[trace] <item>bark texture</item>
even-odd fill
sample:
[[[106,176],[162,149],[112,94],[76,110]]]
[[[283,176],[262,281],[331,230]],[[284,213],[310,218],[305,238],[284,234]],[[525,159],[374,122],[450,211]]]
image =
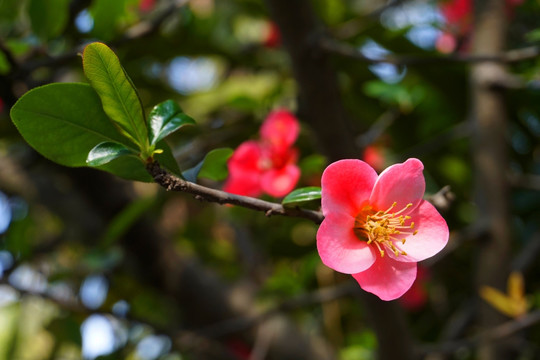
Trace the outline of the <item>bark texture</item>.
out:
[[[507,113],[504,90],[502,86],[507,75],[504,65],[485,62],[472,65],[471,74],[472,118],[474,126],[473,147],[476,182],[475,196],[480,216],[479,221],[486,226],[487,235],[478,241],[476,282],[477,288],[487,285],[504,290],[509,269],[511,244],[509,201],[509,186],[507,181],[508,155],[506,140],[507,134]],[[474,2],[475,14],[473,44],[473,54],[494,55],[502,53],[505,49],[507,23],[504,0],[478,0]],[[482,342],[479,348],[478,358],[483,360],[504,359],[514,358],[508,341]],[[485,330],[500,324],[505,320],[503,316],[483,301],[478,302],[478,325]]]
[[[299,93],[299,116],[315,130],[317,140],[322,152],[332,161],[345,158],[360,158],[360,151],[355,146],[350,124],[347,120],[338,85],[336,71],[332,66],[328,53],[318,46],[323,30],[314,13],[309,0],[265,0],[273,17],[281,32],[285,49],[289,54]],[[368,313],[372,314],[372,325],[378,339],[379,346],[378,359],[383,360],[400,359],[405,360],[413,358],[413,349],[407,325],[401,309],[395,302],[384,302],[367,294],[362,297]]]

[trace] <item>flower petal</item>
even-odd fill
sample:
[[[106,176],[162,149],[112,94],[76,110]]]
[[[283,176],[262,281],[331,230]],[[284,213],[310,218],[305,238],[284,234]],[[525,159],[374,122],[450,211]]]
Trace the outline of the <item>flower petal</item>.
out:
[[[414,157],[401,164],[396,164],[389,167],[380,174],[374,186],[370,199],[370,203],[378,210],[385,210],[391,207],[394,202],[398,202],[393,210],[398,211],[404,208],[407,204],[412,203],[413,207],[408,211],[412,211],[421,201],[425,191],[425,180],[422,172],[423,168],[422,162]]]
[[[428,202],[423,200],[417,208],[408,215],[412,217],[412,220],[415,224],[415,228],[419,232],[415,235],[407,236],[405,244],[398,242],[393,243],[398,249],[407,253],[407,255],[402,255],[396,256],[389,251],[389,255],[398,261],[411,262],[417,262],[433,256],[443,249],[447,244],[449,236],[449,230],[446,222],[433,205]]]
[[[366,163],[360,160],[347,159],[338,161],[331,164],[327,167],[323,173],[321,181],[322,193],[322,211],[325,216],[332,213],[343,213],[355,217],[359,212],[369,198],[377,177],[376,171]]]
[[[245,141],[237,148],[228,162],[229,177],[224,185],[224,191],[240,195],[251,196],[257,196],[261,194],[262,190],[260,184],[260,180],[262,172],[259,166],[262,155],[262,148],[256,141]]]
[[[262,174],[261,181],[261,186],[263,191],[274,197],[281,197],[286,195],[293,190],[300,176],[300,169],[295,165],[291,164],[279,169],[272,169]]]
[[[252,171],[235,170],[237,171],[230,174],[227,180],[224,185],[223,190],[227,192],[239,195],[249,196],[256,197],[260,195],[262,191],[260,184],[260,173]]]
[[[238,148],[234,152],[228,162],[229,173],[233,173],[238,169],[246,171],[259,171],[261,159],[263,154],[263,150],[259,143],[255,141],[251,140],[250,141],[246,141],[240,144]]]
[[[374,263],[376,255],[370,246],[364,241],[359,240],[354,233],[353,229],[355,220],[353,216],[329,213],[321,224],[317,233],[317,248],[322,261],[326,265],[331,268],[342,273],[351,274],[363,271],[369,268]]]
[[[295,141],[298,136],[300,128],[298,121],[289,111],[282,109],[273,111],[269,114],[262,125],[260,130],[261,138],[274,146],[281,147],[290,147]]]
[[[352,275],[360,285],[363,290],[374,294],[383,300],[387,301],[396,299],[403,295],[412,285],[416,277],[417,267],[416,263],[412,262],[398,262],[387,256],[382,257],[378,256],[375,262],[370,268],[365,271]]]

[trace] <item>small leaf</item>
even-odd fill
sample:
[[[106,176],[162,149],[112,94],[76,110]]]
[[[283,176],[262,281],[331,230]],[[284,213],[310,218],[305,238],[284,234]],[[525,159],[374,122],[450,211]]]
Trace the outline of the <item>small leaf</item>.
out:
[[[123,145],[118,143],[112,142],[102,142],[94,147],[89,153],[86,162],[90,166],[95,167],[103,165],[112,161],[122,156],[131,155],[138,155]]]
[[[36,35],[45,40],[53,38],[59,35],[63,30],[67,24],[69,11],[69,0],[49,0],[45,1],[41,0],[30,0],[28,7],[28,12],[33,30]]]
[[[47,158],[61,165],[75,167],[87,166],[86,160],[89,153],[95,146],[103,142],[116,142],[137,153],[137,147],[126,138],[119,133],[103,110],[99,97],[89,84],[78,83],[55,83],[33,89],[22,96],[13,107],[10,114],[13,122],[23,137],[34,149]],[[143,163],[135,157],[120,157],[98,168],[126,179],[151,182],[152,178],[147,172]],[[156,160],[169,171],[178,175],[180,171],[169,147],[165,142],[161,141],[156,145],[165,152],[155,155]]]
[[[153,145],[159,141],[180,128],[185,125],[195,124],[195,121],[183,112],[180,106],[174,100],[167,100],[155,106],[150,113],[149,120],[150,144]]]
[[[505,294],[498,290],[489,286],[482,286],[479,292],[481,297],[494,308],[500,312],[510,317],[518,318],[526,314],[530,305],[525,295],[524,282],[522,274],[518,272],[512,272],[508,279],[508,294]]]
[[[13,107],[11,111],[11,118],[23,137],[33,148],[46,157],[62,165],[75,167],[86,166],[86,158],[91,149],[100,143],[107,141],[122,143],[127,147],[136,150],[136,146],[125,138],[121,136],[102,109],[100,100],[95,91],[88,84],[76,83],[55,83],[33,89],[22,96]]]
[[[133,2],[133,0],[93,0],[89,9],[94,22],[91,34],[96,38],[105,40],[109,40],[115,37],[121,29],[120,26],[123,19],[125,21],[131,14],[128,13],[133,6],[127,6],[130,1]]]
[[[233,150],[229,148],[221,148],[210,151],[205,157],[205,158],[194,167],[183,172],[182,174],[185,179],[192,182],[196,182],[197,178],[202,177],[217,181],[224,180],[228,175],[227,161],[233,155]]]
[[[145,121],[143,108],[141,102],[134,86],[121,65],[119,60],[115,53],[103,43],[92,43],[86,46],[83,55],[83,66],[85,74],[93,87],[100,97],[104,111],[119,129],[121,133],[138,145],[143,153],[147,152],[148,142],[148,135]]]
[[[296,206],[310,201],[317,200],[321,198],[321,187],[305,187],[301,188],[295,190],[290,193],[282,200],[282,204],[288,206]]]

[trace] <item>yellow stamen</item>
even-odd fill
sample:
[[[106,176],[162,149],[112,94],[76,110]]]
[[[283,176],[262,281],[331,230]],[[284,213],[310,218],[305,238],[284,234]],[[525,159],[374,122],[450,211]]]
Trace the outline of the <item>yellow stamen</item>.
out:
[[[403,235],[408,236],[417,234],[418,230],[411,231],[415,228],[415,222],[405,223],[412,219],[410,215],[400,215],[414,205],[410,203],[398,211],[391,212],[397,205],[396,201],[385,211],[376,211],[369,205],[365,206],[356,218],[354,230],[359,238],[366,241],[368,245],[374,244],[382,257],[385,255],[385,247],[388,251],[392,251],[396,256],[403,255],[407,255],[405,251],[398,249],[395,245],[398,241],[405,245],[406,239]]]

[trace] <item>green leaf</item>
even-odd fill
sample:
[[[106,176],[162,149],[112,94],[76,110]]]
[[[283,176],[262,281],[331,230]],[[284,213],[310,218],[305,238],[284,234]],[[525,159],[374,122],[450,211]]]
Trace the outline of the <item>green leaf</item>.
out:
[[[127,0],[93,0],[90,9],[90,13],[94,21],[94,25],[92,31],[92,35],[100,39],[109,40],[115,37],[120,24],[128,14]]]
[[[4,20],[11,21],[16,20],[19,16],[21,7],[25,5],[23,1],[6,0],[0,0],[0,21]]]
[[[121,133],[138,145],[143,153],[147,152],[148,144],[148,135],[146,125],[144,119],[144,112],[141,102],[134,86],[121,65],[119,60],[115,53],[103,43],[92,43],[86,46],[83,55],[83,65],[84,71],[92,86],[98,94],[101,100],[105,112],[118,127]]]
[[[95,91],[89,85],[80,83],[55,83],[36,88],[28,92],[20,98],[11,110],[11,116],[14,123],[26,141],[35,149],[49,159],[62,165],[75,167],[86,166],[86,158],[91,149],[101,142],[109,141],[121,143],[134,150],[136,146],[118,133],[118,132],[102,109],[100,100]]]
[[[233,150],[229,148],[221,148],[210,151],[205,157],[205,158],[194,167],[183,172],[182,174],[185,179],[192,182],[196,182],[197,178],[202,177],[217,181],[224,180],[228,175],[227,161],[233,155]]]
[[[55,83],[36,88],[23,95],[12,108],[11,113],[12,120],[25,140],[36,150],[48,159],[65,166],[78,167],[87,166],[86,161],[89,152],[97,145],[103,142],[116,142],[137,153],[137,147],[118,132],[102,109],[100,99],[94,90],[88,84],[76,83]],[[133,157],[121,157],[98,168],[127,179],[151,182],[152,180],[141,161]],[[157,145],[165,151],[155,157],[168,170],[176,174],[180,172],[172,154],[166,143],[162,142]]]
[[[11,68],[11,65],[7,59],[4,52],[0,52],[0,74],[3,75],[7,74]]]
[[[28,11],[31,21],[32,29],[36,35],[45,40],[53,38],[59,35],[63,30],[67,24],[69,11],[69,0],[30,0],[28,7]]]
[[[295,190],[290,193],[282,200],[282,204],[286,206],[298,206],[301,204],[315,200],[321,199],[321,187],[305,187],[301,188]]]
[[[96,167],[107,163],[122,156],[131,155],[138,155],[124,145],[114,142],[102,142],[94,147],[89,153],[86,162],[89,166]]]
[[[159,141],[180,128],[185,125],[194,125],[195,121],[183,112],[180,106],[174,100],[167,100],[155,106],[150,113],[148,121],[150,136],[150,144],[153,145]]]

